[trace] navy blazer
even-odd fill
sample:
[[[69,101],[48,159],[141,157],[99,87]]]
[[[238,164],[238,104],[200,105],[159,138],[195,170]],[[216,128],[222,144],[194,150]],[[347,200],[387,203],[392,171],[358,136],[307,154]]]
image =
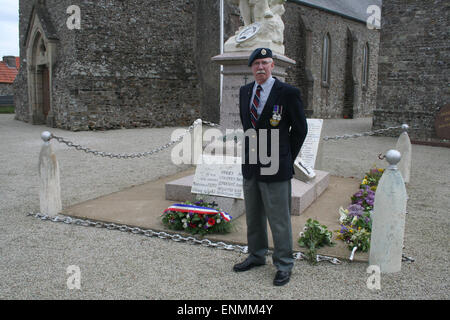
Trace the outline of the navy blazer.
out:
[[[282,82],[275,78],[275,82],[269,95],[263,110],[259,117],[254,132],[250,117],[250,99],[251,99],[255,82],[250,83],[240,88],[239,102],[241,123],[246,137],[243,142],[243,153],[242,174],[245,179],[251,179],[254,175],[258,181],[271,182],[290,180],[293,176],[294,170],[293,165],[296,158],[299,153],[307,134],[307,124],[299,89]],[[271,130],[279,130],[278,169],[275,174],[269,175],[265,174],[261,174],[261,168],[266,167],[270,167],[271,163],[265,164],[261,163],[258,150],[260,145],[260,129],[267,129],[267,156],[271,158]],[[280,123],[276,126],[272,126],[269,120],[273,117],[274,105],[282,106],[282,113]],[[249,147],[249,136],[256,132],[257,148]],[[249,160],[255,157],[258,160],[252,165]]]

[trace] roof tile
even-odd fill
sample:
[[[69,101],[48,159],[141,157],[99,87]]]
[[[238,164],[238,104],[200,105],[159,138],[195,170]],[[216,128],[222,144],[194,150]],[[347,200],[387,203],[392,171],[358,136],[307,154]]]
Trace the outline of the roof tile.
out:
[[[10,84],[13,83],[15,78],[18,73],[18,69],[20,64],[20,60],[17,56],[16,59],[16,64],[17,68],[12,68],[8,66],[5,62],[1,61],[0,62],[0,83],[6,83]]]

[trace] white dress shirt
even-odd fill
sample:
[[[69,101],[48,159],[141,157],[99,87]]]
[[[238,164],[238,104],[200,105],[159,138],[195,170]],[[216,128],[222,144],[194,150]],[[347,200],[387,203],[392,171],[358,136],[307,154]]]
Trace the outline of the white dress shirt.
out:
[[[269,96],[272,88],[275,81],[275,80],[272,76],[266,80],[267,81],[262,84],[261,85],[262,89],[260,92],[260,102],[258,108],[257,107],[258,119],[261,114],[263,110]],[[257,87],[258,87],[258,84],[255,80],[255,86],[254,84],[252,96],[250,102],[250,107],[255,95]]]

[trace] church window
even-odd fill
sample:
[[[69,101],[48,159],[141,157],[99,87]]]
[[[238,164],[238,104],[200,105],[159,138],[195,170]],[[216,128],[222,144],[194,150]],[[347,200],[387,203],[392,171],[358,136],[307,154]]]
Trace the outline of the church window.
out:
[[[367,87],[368,86],[369,74],[369,45],[370,44],[366,43],[363,50],[363,56],[362,75],[362,81],[363,87]]]
[[[322,85],[328,86],[330,81],[330,51],[331,43],[330,36],[328,33],[324,36],[323,40],[322,57]]]

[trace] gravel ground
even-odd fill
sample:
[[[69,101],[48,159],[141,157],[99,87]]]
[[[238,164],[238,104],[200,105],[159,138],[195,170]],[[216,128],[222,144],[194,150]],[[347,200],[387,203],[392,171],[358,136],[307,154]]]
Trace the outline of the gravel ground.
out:
[[[450,149],[436,147],[413,145],[411,181],[407,188],[409,197],[405,236],[405,254],[416,259],[414,263],[403,263],[401,272],[381,275],[381,290],[369,290],[366,285],[368,276],[366,263],[344,262],[339,266],[323,262],[314,267],[303,261],[297,261],[289,284],[281,288],[272,286],[275,269],[269,257],[267,265],[245,273],[233,273],[232,266],[245,258],[243,254],[115,231],[40,221],[26,216],[27,212],[39,212],[37,161],[41,144],[40,133],[50,128],[15,121],[13,115],[0,115],[0,210],[1,214],[0,239],[0,299],[297,299],[449,299],[449,267]],[[169,160],[170,151],[164,151],[150,158],[135,160],[111,160],[92,156],[52,141],[60,164],[62,197],[64,207],[184,170],[187,166],[175,166]],[[365,171],[375,164],[385,167],[386,163],[377,159],[377,155],[394,147],[397,139],[385,137],[364,137],[356,139],[323,142],[323,169],[340,176],[362,177]],[[71,132],[54,129],[50,131],[82,145],[108,152],[130,153],[150,150],[169,141],[173,128],[129,129],[100,132]],[[368,131],[371,127],[371,118],[350,120],[325,120],[323,134],[327,136]],[[66,270],[69,265],[78,265],[81,271],[81,290],[69,290],[66,285],[68,277]]]

